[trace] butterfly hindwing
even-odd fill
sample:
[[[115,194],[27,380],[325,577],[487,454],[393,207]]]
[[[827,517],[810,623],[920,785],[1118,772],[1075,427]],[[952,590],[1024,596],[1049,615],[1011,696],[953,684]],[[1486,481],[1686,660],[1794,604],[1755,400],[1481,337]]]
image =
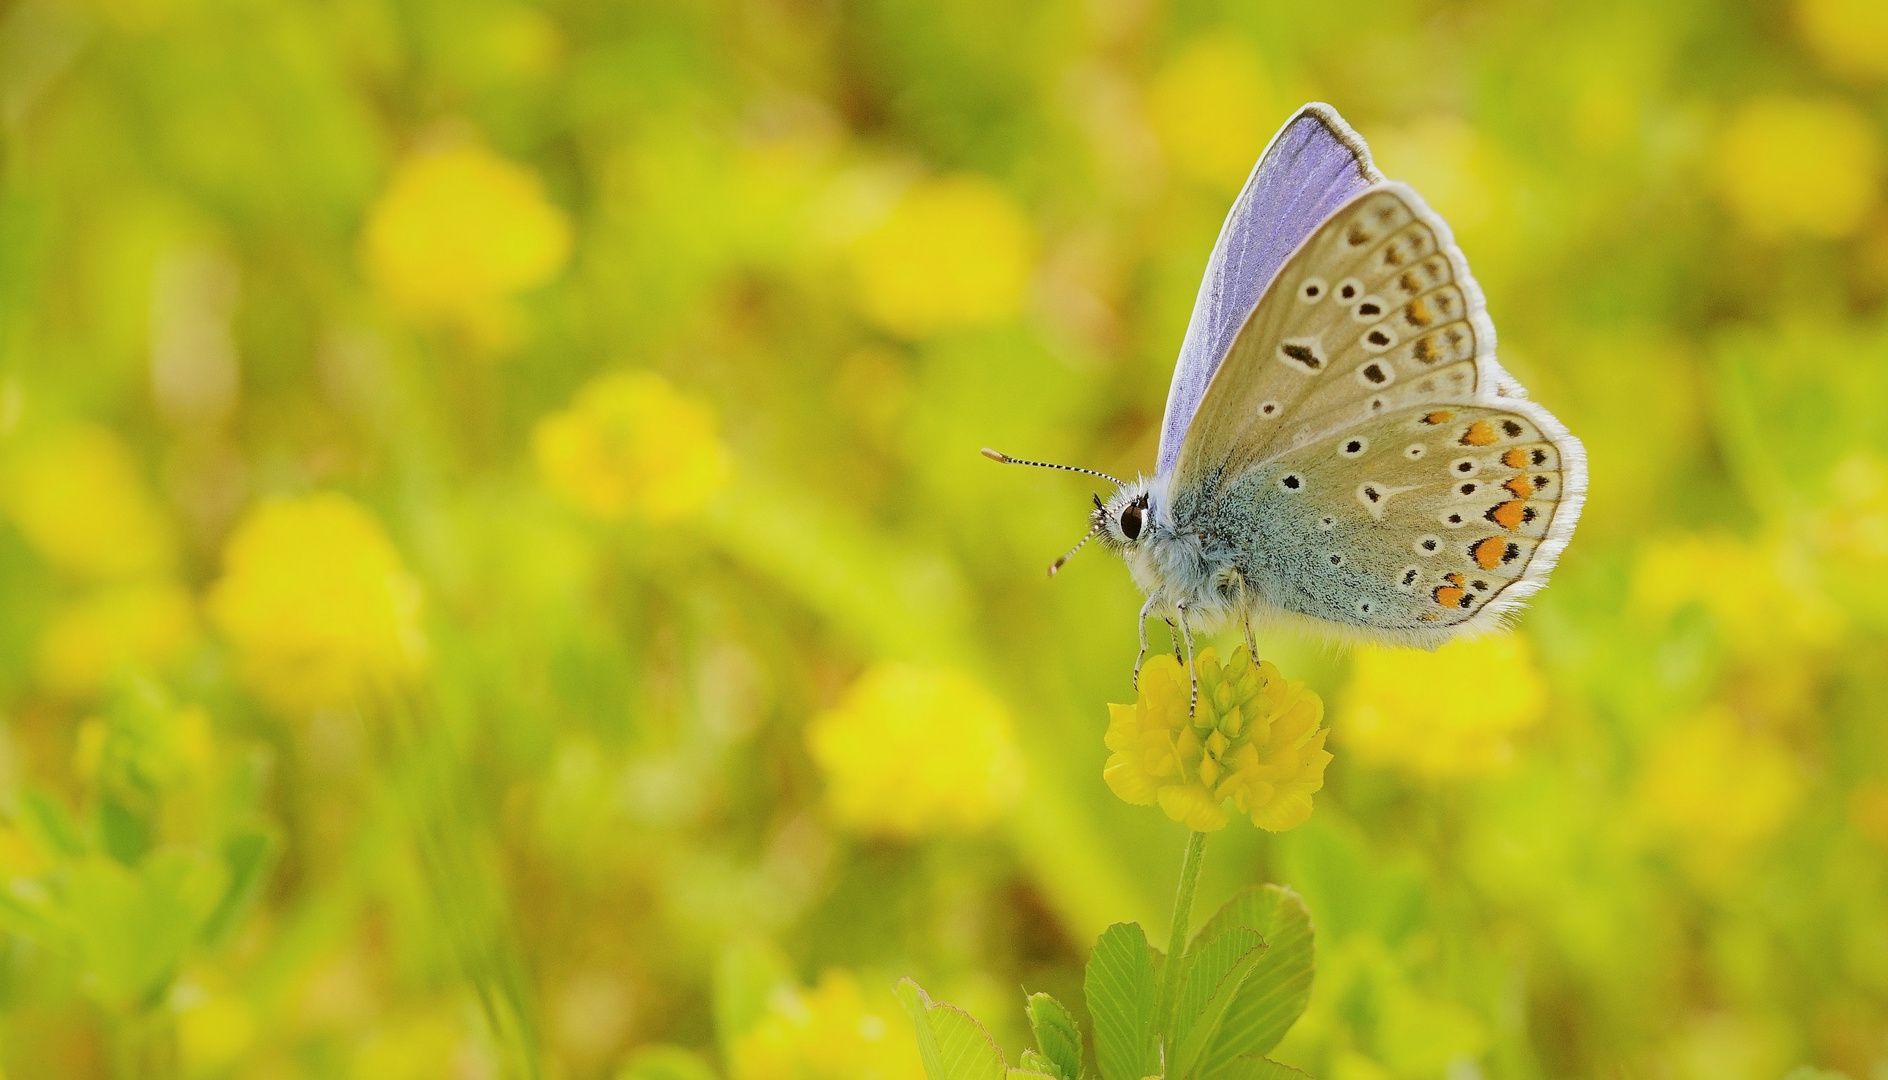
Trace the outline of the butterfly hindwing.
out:
[[[1230,485],[1223,504],[1229,517],[1251,514],[1250,522],[1229,531],[1253,538],[1245,557],[1250,585],[1270,607],[1416,643],[1429,643],[1460,627],[1486,625],[1540,586],[1570,533],[1584,494],[1584,466],[1579,445],[1538,405],[1519,402],[1440,404],[1395,409],[1297,447],[1248,470]]]
[[[1331,107],[1313,102],[1300,109],[1279,131],[1261,157],[1227,217],[1208,264],[1175,369],[1163,421],[1158,460],[1159,472],[1170,472],[1178,459],[1182,441],[1214,375],[1266,286],[1285,259],[1335,209],[1380,178],[1362,142]]]

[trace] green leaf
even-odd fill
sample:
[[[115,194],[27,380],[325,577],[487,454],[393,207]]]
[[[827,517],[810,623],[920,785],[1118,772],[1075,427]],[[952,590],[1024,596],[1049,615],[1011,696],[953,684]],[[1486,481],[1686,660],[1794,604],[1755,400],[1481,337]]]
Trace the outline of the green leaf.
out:
[[[1063,1006],[1047,993],[1036,993],[1026,998],[1026,1010],[1040,1053],[1025,1052],[1023,1065],[1063,1080],[1078,1080],[1081,1072],[1082,1044],[1079,1027]]]
[[[1294,892],[1273,884],[1246,889],[1229,900],[1203,927],[1200,940],[1207,940],[1233,926],[1255,931],[1266,944],[1264,953],[1235,997],[1201,1066],[1202,1075],[1211,1074],[1221,1065],[1239,1056],[1261,1056],[1275,1047],[1308,1005],[1314,974],[1314,944],[1312,923],[1304,904]]]
[[[1104,1080],[1138,1080],[1159,1072],[1159,1060],[1154,1028],[1157,995],[1154,956],[1138,923],[1111,925],[1097,941],[1086,967],[1084,989],[1092,1024],[1097,1062]]]
[[[230,879],[221,899],[205,925],[202,940],[212,948],[226,941],[240,923],[259,894],[276,847],[275,837],[268,831],[258,828],[237,832],[224,841],[224,860]]]
[[[1249,1055],[1234,1058],[1220,1065],[1216,1071],[1202,1073],[1207,1080],[1310,1080],[1309,1074],[1256,1055]]]
[[[1203,934],[1187,958],[1168,1046],[1172,1047],[1167,1075],[1173,1079],[1190,1076],[1221,1028],[1223,1019],[1266,948],[1259,934],[1240,926],[1227,926],[1209,938]]]
[[[911,979],[902,979],[897,986],[897,996],[912,1019],[916,1030],[921,1060],[929,1080],[1006,1080],[1010,1072],[1002,1053],[979,1023],[967,1013],[954,1006],[932,1002],[924,991]]]

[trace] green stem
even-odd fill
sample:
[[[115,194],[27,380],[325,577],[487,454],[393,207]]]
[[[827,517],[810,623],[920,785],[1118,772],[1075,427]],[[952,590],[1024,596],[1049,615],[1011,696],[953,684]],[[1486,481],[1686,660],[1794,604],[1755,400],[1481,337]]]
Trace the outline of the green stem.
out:
[[[1166,956],[1157,1013],[1164,1043],[1172,1031],[1183,958],[1186,949],[1190,917],[1201,867],[1207,832],[1196,831],[1191,834],[1184,858],[1171,926],[1169,946]],[[1167,1047],[1169,1059],[1173,1048]]]

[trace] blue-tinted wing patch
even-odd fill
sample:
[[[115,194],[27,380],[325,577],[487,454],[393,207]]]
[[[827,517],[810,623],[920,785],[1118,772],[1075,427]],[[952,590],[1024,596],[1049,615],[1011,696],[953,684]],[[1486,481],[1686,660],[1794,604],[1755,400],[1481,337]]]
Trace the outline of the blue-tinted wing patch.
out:
[[[1235,336],[1284,261],[1327,216],[1380,177],[1363,142],[1330,106],[1314,103],[1304,106],[1274,135],[1228,215],[1208,264],[1175,369],[1163,420],[1157,464],[1159,474],[1170,474],[1177,461],[1187,428]]]

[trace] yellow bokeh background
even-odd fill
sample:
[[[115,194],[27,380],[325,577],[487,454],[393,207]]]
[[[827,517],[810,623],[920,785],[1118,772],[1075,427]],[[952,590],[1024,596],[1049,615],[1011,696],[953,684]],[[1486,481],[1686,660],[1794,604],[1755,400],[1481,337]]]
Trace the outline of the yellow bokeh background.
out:
[[[524,3],[519,0],[21,0],[0,6],[0,1076],[217,1080],[916,1080],[916,1045],[889,988],[902,975],[979,1017],[1014,1062],[1028,1042],[1019,989],[1053,993],[1083,1021],[1082,961],[1105,926],[1136,919],[1162,942],[1188,825],[1213,827],[1197,914],[1259,880],[1296,889],[1316,923],[1318,974],[1309,1010],[1272,1056],[1323,1080],[1888,1078],[1888,75],[1888,16],[1879,0],[1315,5],[1166,0]],[[1589,447],[1591,501],[1551,583],[1504,632],[1420,653],[1261,630],[1269,699],[1236,674],[1191,730],[1179,665],[1153,661],[1146,708],[1128,706],[1139,594],[1094,545],[1049,580],[1041,570],[1085,529],[1093,477],[998,467],[980,446],[1127,475],[1151,470],[1171,368],[1220,221],[1270,134],[1304,100],[1328,100],[1449,222],[1486,293],[1504,364]],[[1195,644],[1216,663],[1244,645],[1237,631]]]

